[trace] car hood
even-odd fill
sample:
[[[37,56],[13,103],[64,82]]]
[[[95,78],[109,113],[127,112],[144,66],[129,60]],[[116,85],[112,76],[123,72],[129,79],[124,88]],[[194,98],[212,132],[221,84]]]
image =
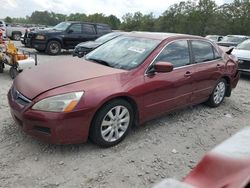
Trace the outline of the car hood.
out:
[[[68,61],[60,62],[56,62],[40,65],[29,70],[26,70],[18,75],[14,81],[14,85],[17,90],[21,93],[28,98],[32,100],[39,95],[49,90],[63,86],[81,81],[87,80],[118,73],[126,72],[128,71],[113,68],[95,63],[82,59],[74,59],[73,62],[66,62]]]
[[[79,48],[80,47],[92,49],[97,47],[102,44],[103,43],[101,43],[94,41],[87,41],[89,42],[84,42],[77,45],[76,48]]]
[[[246,50],[234,49],[232,53],[234,55],[239,59],[250,60],[250,50]]]
[[[51,28],[49,29],[39,30],[33,31],[31,32],[38,34],[59,34],[63,33],[63,31],[55,30]]]

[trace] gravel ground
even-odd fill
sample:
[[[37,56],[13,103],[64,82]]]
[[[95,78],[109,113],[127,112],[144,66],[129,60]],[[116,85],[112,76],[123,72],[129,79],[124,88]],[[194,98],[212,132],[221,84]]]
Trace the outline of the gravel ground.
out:
[[[249,125],[250,119],[249,113],[250,111],[250,78],[244,77],[240,80],[237,87],[233,92],[231,97],[226,99],[219,108],[210,108],[203,105],[199,105],[180,110],[149,122],[140,127],[133,129],[124,141],[117,146],[112,148],[104,149],[99,148],[91,143],[76,145],[59,146],[51,145],[41,142],[23,133],[21,129],[15,124],[10,115],[6,96],[12,82],[8,74],[8,68],[4,73],[0,75],[0,187],[19,187],[17,188],[42,187],[50,188],[57,187],[117,187],[121,188],[126,187],[151,187],[155,182],[159,182],[161,179],[170,177],[180,179],[186,175],[201,158],[204,154],[222,141],[242,128]],[[67,51],[62,55],[54,57],[39,54],[39,63],[49,63],[52,61],[59,61],[63,58],[69,59],[69,64],[72,58]]]

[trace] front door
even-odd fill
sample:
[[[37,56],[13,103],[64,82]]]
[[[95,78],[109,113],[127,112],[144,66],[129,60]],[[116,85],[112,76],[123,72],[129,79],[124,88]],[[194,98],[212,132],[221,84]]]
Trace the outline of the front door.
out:
[[[83,34],[82,33],[82,26],[81,24],[75,23],[70,26],[66,32],[66,34],[64,36],[64,45],[68,48],[74,48],[77,44],[81,42],[81,39]]]
[[[159,61],[172,63],[174,67],[174,71],[167,73],[163,73],[147,74],[145,77],[145,81],[144,106],[144,110],[146,119],[150,119],[159,115],[165,113],[169,111],[189,104],[191,97],[193,89],[193,76],[194,72],[192,63],[191,65],[190,54],[188,43],[186,40],[180,40],[169,43],[164,49],[155,60],[154,63]]]

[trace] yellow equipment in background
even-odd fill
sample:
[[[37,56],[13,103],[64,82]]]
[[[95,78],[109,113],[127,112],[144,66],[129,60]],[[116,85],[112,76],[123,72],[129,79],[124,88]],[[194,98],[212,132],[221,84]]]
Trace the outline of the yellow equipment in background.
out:
[[[31,57],[30,58],[31,54],[29,51],[26,55],[23,50],[23,52],[21,53],[19,53],[17,48],[16,47],[13,42],[9,41],[6,45],[2,46],[3,51],[2,49],[0,52],[0,73],[2,73],[5,67],[4,64],[11,66],[11,67],[9,72],[12,79],[14,79],[17,75],[17,74],[21,72],[25,69],[28,69],[34,66],[35,65],[37,65],[37,56],[35,53],[35,59]],[[4,49],[5,47],[5,51]]]

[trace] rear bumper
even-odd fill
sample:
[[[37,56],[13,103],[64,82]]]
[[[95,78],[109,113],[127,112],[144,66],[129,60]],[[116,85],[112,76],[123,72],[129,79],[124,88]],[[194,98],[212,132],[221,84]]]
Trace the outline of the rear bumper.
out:
[[[86,110],[77,111],[69,113],[58,113],[37,111],[31,110],[30,107],[31,105],[25,107],[19,104],[14,100],[9,91],[8,98],[11,114],[16,123],[21,127],[23,131],[30,135],[48,143],[55,144],[72,144],[83,143],[87,141],[88,137],[89,129],[91,122],[92,113],[91,110],[85,109]]]

